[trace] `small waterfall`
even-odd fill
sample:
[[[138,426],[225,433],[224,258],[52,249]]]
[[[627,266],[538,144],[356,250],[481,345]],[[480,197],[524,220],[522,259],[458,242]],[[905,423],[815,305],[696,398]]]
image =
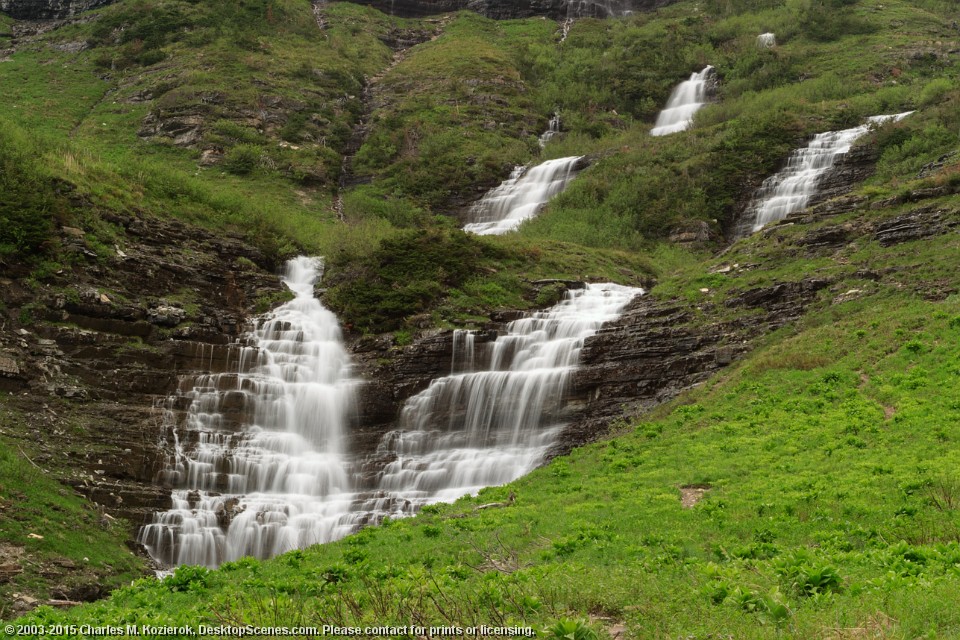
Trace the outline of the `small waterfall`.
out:
[[[631,2],[628,0],[568,0],[566,4],[567,14],[568,19],[591,17],[602,18],[621,17],[631,15]]]
[[[159,479],[174,487],[171,510],[156,515],[153,523],[143,527],[137,539],[164,565],[198,564],[212,567],[247,555],[262,558],[343,536],[354,528],[348,514],[354,498],[345,457],[345,429],[353,409],[355,385],[336,317],[312,295],[323,265],[319,260],[302,257],[289,261],[284,281],[296,297],[265,317],[249,336],[250,346],[238,347],[239,360],[236,372],[200,376],[192,386],[170,402],[186,407],[186,417],[180,426],[171,407],[165,413],[175,452]]]
[[[705,104],[709,80],[714,72],[714,68],[709,65],[699,72],[691,74],[690,78],[677,86],[671,94],[666,106],[659,114],[654,128],[649,133],[653,136],[662,136],[686,130],[692,123],[694,114]]]
[[[887,122],[897,122],[909,115],[913,111],[897,114],[873,116],[864,124],[854,128],[817,134],[807,147],[794,151],[788,159],[786,166],[783,170],[767,178],[756,192],[742,219],[737,235],[742,236],[758,230],[767,224],[782,219],[790,214],[803,209],[816,192],[821,178],[830,171],[839,157],[848,152],[854,142],[875,126]]]
[[[519,166],[514,169],[509,179],[490,191],[470,209],[472,221],[463,227],[464,231],[480,235],[500,235],[514,230],[524,221],[535,216],[541,207],[552,197],[564,189],[569,182],[576,174],[576,166],[581,157],[575,156],[547,161],[528,170],[524,167]]]
[[[491,341],[479,342],[471,332],[459,331],[455,334],[452,375],[434,380],[426,390],[408,400],[402,411],[399,429],[384,436],[379,454],[395,458],[385,468],[379,484],[380,493],[372,507],[389,510],[393,515],[407,515],[425,504],[454,500],[486,486],[499,485],[518,478],[536,467],[561,433],[566,417],[564,407],[570,378],[577,365],[582,343],[606,322],[616,319],[631,299],[643,290],[612,284],[589,284],[582,289],[569,291],[562,302],[548,310],[509,323],[504,334]]]
[[[756,43],[757,47],[761,49],[767,49],[772,48],[776,46],[776,39],[774,33],[767,32],[757,36]]]
[[[559,113],[554,113],[550,119],[548,124],[548,128],[539,138],[539,145],[541,149],[545,148],[546,144],[560,132],[561,123]]]

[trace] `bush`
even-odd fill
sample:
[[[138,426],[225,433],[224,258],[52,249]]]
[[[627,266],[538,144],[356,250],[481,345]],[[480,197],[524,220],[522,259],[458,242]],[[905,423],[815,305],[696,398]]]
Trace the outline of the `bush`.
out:
[[[66,205],[56,192],[53,180],[42,173],[38,162],[39,152],[20,131],[0,120],[0,256],[15,254],[32,254],[40,252],[50,237],[53,226],[53,218],[66,210]]]
[[[263,152],[261,146],[250,144],[240,144],[227,151],[224,157],[223,165],[228,171],[237,175],[246,175],[252,172],[259,165]]]

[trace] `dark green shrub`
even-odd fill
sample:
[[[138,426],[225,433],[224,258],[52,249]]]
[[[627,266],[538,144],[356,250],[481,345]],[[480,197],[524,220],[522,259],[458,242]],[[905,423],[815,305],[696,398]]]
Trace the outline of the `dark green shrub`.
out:
[[[260,146],[249,144],[240,144],[227,151],[224,157],[223,165],[228,171],[237,175],[246,175],[252,172],[259,164],[263,152]]]

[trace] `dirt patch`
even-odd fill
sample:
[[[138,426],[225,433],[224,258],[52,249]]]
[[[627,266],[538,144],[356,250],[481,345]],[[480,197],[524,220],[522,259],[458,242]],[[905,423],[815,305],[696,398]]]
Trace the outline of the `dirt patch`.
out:
[[[4,543],[0,543],[0,583],[6,582],[23,571],[21,563],[21,559],[25,552],[25,548]]]
[[[829,640],[859,640],[876,639],[880,640],[894,637],[898,621],[882,612],[878,612],[865,621],[861,626],[849,628],[836,628],[828,629],[824,637]]]
[[[698,502],[702,500],[704,496],[712,487],[706,484],[693,484],[679,487],[681,495],[681,504],[683,508],[693,508]]]
[[[889,406],[883,406],[884,418],[885,420],[889,420],[895,415],[896,411],[895,407]]]

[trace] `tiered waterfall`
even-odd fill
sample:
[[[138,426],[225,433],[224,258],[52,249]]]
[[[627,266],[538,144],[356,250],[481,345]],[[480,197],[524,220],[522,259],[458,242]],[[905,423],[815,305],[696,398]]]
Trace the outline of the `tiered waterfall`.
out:
[[[172,408],[166,412],[167,428],[174,452],[160,480],[173,487],[172,507],[141,530],[139,540],[161,563],[215,565],[249,555],[261,558],[340,537],[353,528],[347,515],[353,502],[345,452],[348,421],[353,411],[355,385],[336,317],[312,295],[322,264],[318,260],[301,257],[289,262],[284,281],[296,296],[263,319],[249,337],[249,346],[237,347],[237,372],[202,376],[170,402],[187,406],[182,422]]]
[[[794,151],[789,158],[785,168],[766,179],[754,195],[739,226],[738,235],[742,236],[758,230],[768,224],[782,219],[791,213],[802,210],[816,193],[821,178],[833,168],[839,157],[847,153],[854,142],[868,132],[872,127],[886,122],[899,121],[913,112],[873,116],[864,124],[854,128],[817,134],[807,147]]]
[[[659,113],[655,126],[649,133],[653,136],[661,136],[676,133],[688,129],[693,121],[694,114],[706,103],[707,97],[708,83],[714,71],[713,67],[709,65],[699,72],[691,74],[690,78],[675,87],[669,98],[665,108]]]
[[[516,167],[508,180],[490,191],[470,209],[471,222],[462,227],[465,231],[480,235],[499,235],[515,230],[522,222],[535,216],[543,205],[552,197],[564,189],[576,174],[580,156],[571,156],[547,161],[528,170],[522,166]]]

